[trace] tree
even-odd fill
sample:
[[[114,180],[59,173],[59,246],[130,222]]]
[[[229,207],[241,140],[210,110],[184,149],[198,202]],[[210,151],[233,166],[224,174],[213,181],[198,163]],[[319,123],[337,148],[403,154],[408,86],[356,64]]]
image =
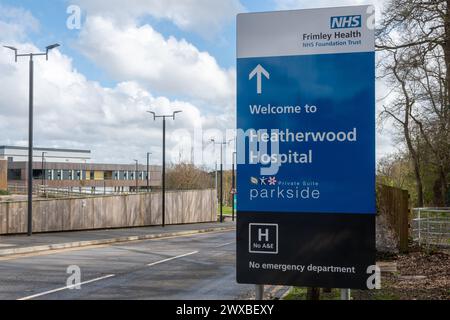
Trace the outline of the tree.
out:
[[[377,168],[377,183],[386,185],[402,189],[409,189],[410,171],[410,162],[407,155],[400,153],[390,154],[379,160]]]
[[[450,111],[449,104],[450,82],[450,0],[433,0],[429,1],[409,0],[390,0],[387,5],[377,40],[377,48],[382,51],[380,66],[381,76],[388,81],[396,98],[384,106],[383,116],[387,115],[397,123],[403,132],[404,139],[414,168],[419,207],[423,205],[423,174],[434,175],[434,196],[433,203],[440,206],[445,205],[446,198],[449,188],[448,183],[450,167]],[[433,170],[423,170],[429,167]]]
[[[201,189],[214,188],[214,182],[210,175],[207,171],[192,164],[186,163],[182,163],[170,166],[168,169],[166,174],[167,188],[171,190],[190,190]]]
[[[408,57],[403,56],[406,54],[404,49],[398,50],[388,50],[390,59],[388,63],[382,63],[384,76],[394,87],[393,93],[397,97],[387,106],[385,106],[381,116],[386,115],[393,118],[402,131],[413,165],[416,182],[417,206],[423,207],[423,187],[420,167],[421,165],[418,153],[417,146],[413,142],[416,135],[414,131],[411,116],[412,111],[416,103],[414,97],[414,88],[410,87],[408,80],[410,76],[411,69]]]

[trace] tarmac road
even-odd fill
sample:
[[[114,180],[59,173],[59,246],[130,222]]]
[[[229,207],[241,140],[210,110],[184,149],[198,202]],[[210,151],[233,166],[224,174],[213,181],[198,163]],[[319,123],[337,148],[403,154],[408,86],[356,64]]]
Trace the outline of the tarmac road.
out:
[[[177,237],[131,242],[126,243],[40,253],[30,256],[18,256],[0,259],[0,300],[23,299],[69,300],[76,299],[88,300],[95,299],[175,299],[184,300],[221,299],[236,299],[247,296],[255,288],[250,285],[238,285],[235,280],[235,231],[216,232]],[[73,273],[66,273],[69,266],[74,270],[81,270],[81,289],[75,289],[69,286],[75,282],[66,282]]]

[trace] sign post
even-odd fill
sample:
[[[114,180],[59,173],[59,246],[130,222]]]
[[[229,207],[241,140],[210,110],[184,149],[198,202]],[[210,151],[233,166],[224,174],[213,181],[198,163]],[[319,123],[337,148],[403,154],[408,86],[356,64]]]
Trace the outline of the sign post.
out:
[[[238,130],[237,201],[237,279],[239,283],[255,284],[292,285],[308,287],[367,289],[370,266],[375,265],[375,69],[374,36],[374,6],[355,6],[350,7],[240,14],[237,19],[237,126]]]

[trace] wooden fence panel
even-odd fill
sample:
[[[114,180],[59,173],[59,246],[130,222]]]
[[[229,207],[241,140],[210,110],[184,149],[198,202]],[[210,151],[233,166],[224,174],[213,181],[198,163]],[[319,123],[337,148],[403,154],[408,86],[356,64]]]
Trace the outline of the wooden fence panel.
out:
[[[7,233],[8,223],[7,219],[8,217],[8,206],[4,205],[6,206],[0,206],[0,234],[5,234]]]
[[[162,223],[161,193],[152,193],[148,194],[141,194],[79,198],[44,199],[33,201],[33,232],[63,231],[135,227],[157,225]],[[215,191],[207,190],[168,192],[166,196],[166,224],[175,224],[205,222],[211,222],[216,220],[216,211],[217,207]],[[0,202],[0,234],[16,234],[25,233],[27,229],[27,201],[17,201],[15,202]]]
[[[395,232],[398,239],[399,249],[402,252],[407,251],[408,247],[410,216],[409,195],[407,191],[401,189],[383,185],[377,185],[377,204],[379,213],[385,214],[390,225]]]
[[[26,233],[27,219],[26,215],[27,211],[27,202],[16,202],[14,203],[7,203],[8,207],[8,233],[14,234],[19,233]]]
[[[161,204],[162,194],[159,192],[155,193],[152,193],[151,196],[151,204],[150,202],[151,208],[151,225],[161,225],[162,223],[162,211]]]

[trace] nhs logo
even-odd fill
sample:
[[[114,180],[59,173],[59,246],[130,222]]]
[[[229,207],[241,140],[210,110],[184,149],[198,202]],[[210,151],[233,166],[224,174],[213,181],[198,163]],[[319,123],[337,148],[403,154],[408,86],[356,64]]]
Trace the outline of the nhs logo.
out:
[[[335,29],[354,28],[358,28],[362,26],[362,19],[361,15],[355,15],[351,16],[339,16],[331,17],[331,29]]]

